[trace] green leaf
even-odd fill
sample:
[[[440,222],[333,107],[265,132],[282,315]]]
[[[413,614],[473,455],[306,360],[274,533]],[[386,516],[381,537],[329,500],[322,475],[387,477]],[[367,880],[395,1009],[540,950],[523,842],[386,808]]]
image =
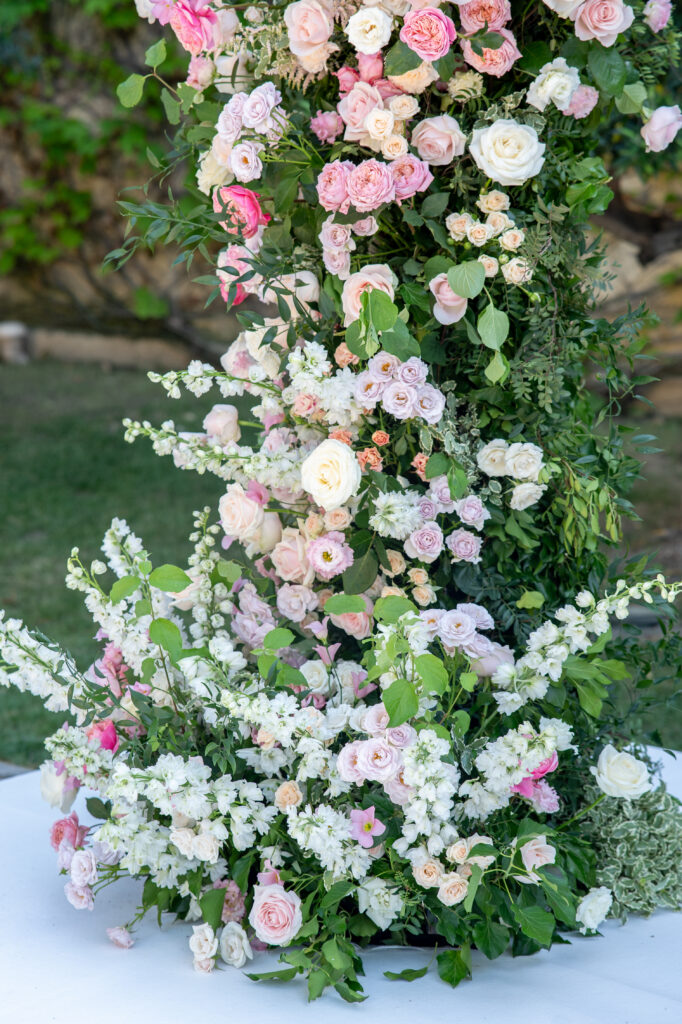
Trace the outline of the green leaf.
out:
[[[111,811],[111,805],[108,801],[106,803],[97,797],[91,797],[86,799],[86,806],[89,813],[93,818],[104,820],[108,819]]]
[[[411,334],[403,321],[398,317],[391,329],[382,333],[381,342],[384,350],[404,361],[413,356],[420,356],[420,345]]]
[[[384,73],[386,77],[392,75],[396,76],[401,75],[407,71],[416,69],[422,63],[421,58],[402,41],[398,41],[385,55],[384,64]]]
[[[438,971],[440,978],[453,987],[457,987],[462,981],[471,977],[471,951],[469,945],[465,945],[459,950],[446,950],[437,955]]]
[[[327,599],[324,605],[324,611],[329,614],[361,613],[366,610],[365,602],[363,598],[356,595],[336,594]]]
[[[246,973],[248,978],[255,981],[280,981],[284,982],[292,980],[299,972],[299,967],[290,967],[268,972],[256,973]]]
[[[142,98],[145,80],[145,76],[137,74],[131,74],[128,78],[117,86],[116,93],[121,104],[127,108],[131,108],[137,105]]]
[[[497,350],[492,359],[484,369],[484,376],[493,384],[500,382],[507,374],[509,370],[509,365],[507,359]]]
[[[111,589],[109,597],[112,604],[116,604],[125,598],[130,596],[140,587],[141,581],[137,576],[128,575],[116,580]]]
[[[434,693],[441,695],[447,690],[449,682],[449,675],[441,659],[430,653],[425,653],[416,657],[414,661],[416,670],[422,682],[425,692]]]
[[[320,902],[320,908],[324,909],[336,907],[341,900],[352,891],[355,887],[353,882],[346,880],[340,880],[332,885],[328,892],[322,898]]]
[[[382,700],[390,716],[389,727],[395,727],[405,722],[416,715],[419,707],[417,693],[413,683],[403,678],[399,678],[383,691]]]
[[[527,907],[522,907],[517,904],[512,904],[511,908],[514,918],[525,935],[537,942],[542,946],[549,948],[555,928],[555,919],[553,915],[537,906]]]
[[[234,584],[242,575],[242,567],[237,563],[233,561],[226,561],[221,559],[218,562],[216,567],[219,574],[224,579],[230,584]]]
[[[421,214],[425,217],[438,217],[444,212],[448,205],[450,198],[450,192],[439,192],[428,195],[421,204]]]
[[[210,925],[216,932],[220,925],[222,912],[225,900],[225,889],[209,889],[199,900],[199,905],[201,909],[203,920]]]
[[[295,639],[295,635],[291,630],[280,627],[269,631],[264,638],[263,645],[265,649],[275,651],[289,646]]]
[[[451,462],[450,458],[442,452],[431,455],[427,462],[425,469],[425,476],[428,481],[436,477],[447,475],[450,468]]]
[[[451,260],[441,255],[437,255],[430,258],[424,265],[424,275],[426,282],[431,281],[434,277],[438,276],[442,273],[446,273],[457,265]]]
[[[320,997],[326,986],[330,985],[330,980],[323,970],[313,970],[308,977],[308,998],[310,1002]]]
[[[346,1002],[361,1002],[366,1000],[367,996],[358,991],[353,989],[344,981],[339,981],[333,984],[335,989]]]
[[[509,318],[505,312],[496,308],[490,303],[478,318],[477,329],[483,343],[488,348],[496,350],[500,348],[509,335]]]
[[[144,60],[146,65],[156,69],[166,58],[166,41],[162,38],[146,50]]]
[[[427,965],[419,969],[406,968],[399,972],[387,971],[383,972],[385,977],[393,981],[404,981],[411,982],[426,975],[429,966]]]
[[[342,577],[344,592],[348,594],[360,594],[371,586],[376,579],[378,568],[377,559],[369,548],[366,553],[358,559],[344,572]]]
[[[377,288],[372,288],[363,293],[362,300],[363,310],[365,310],[368,320],[378,332],[390,330],[396,322],[398,315],[398,309],[385,292]]]
[[[477,922],[473,929],[473,936],[476,947],[490,960],[497,958],[506,950],[510,936],[508,929],[503,925],[489,918],[485,918],[483,921]]]
[[[443,57],[434,62],[434,67],[438,74],[441,81],[447,82],[453,75],[456,64],[455,50],[452,47]]]
[[[181,569],[173,565],[165,564],[153,570],[149,577],[149,581],[151,585],[165,592],[177,593],[185,589],[192,581],[188,574]]]
[[[447,274],[449,286],[459,296],[471,299],[477,296],[483,288],[485,280],[485,272],[482,264],[476,260],[463,263],[450,269]]]
[[[524,42],[522,59],[518,61],[516,66],[521,69],[532,74],[537,74],[544,65],[552,61],[553,57],[552,51],[547,43],[539,40]]]
[[[647,98],[647,90],[645,86],[641,81],[625,85],[621,93],[615,97],[615,103],[617,108],[621,113],[628,114],[639,113]]]
[[[164,89],[161,94],[162,103],[168,120],[170,124],[175,125],[179,124],[180,120],[181,104],[175,100],[168,90]]]
[[[469,713],[461,709],[454,712],[451,717],[454,731],[456,736],[463,737],[467,732],[470,726],[471,720]]]
[[[627,68],[625,62],[615,47],[604,48],[600,43],[596,42],[589,52],[587,61],[589,70],[597,86],[608,96],[615,96],[621,93],[626,82]]]
[[[149,628],[149,635],[151,642],[157,644],[169,654],[172,660],[176,660],[182,649],[182,640],[179,628],[172,622],[165,618],[160,618],[152,621]]]
[[[467,692],[473,692],[474,689],[478,681],[478,675],[474,672],[466,672],[461,674],[458,680],[459,685]]]
[[[336,970],[344,970],[350,965],[351,961],[347,954],[340,950],[336,938],[331,938],[322,945],[322,953],[330,965]]]
[[[535,589],[531,591],[524,591],[515,605],[520,609],[538,609],[542,607],[545,599],[543,594]]]
[[[412,612],[418,612],[416,607],[408,598],[397,596],[390,596],[386,598],[380,598],[376,603],[374,609],[374,617],[379,621],[391,624],[396,623],[402,615]]]
[[[476,893],[483,873],[483,868],[478,864],[472,865],[472,872],[468,882],[467,893],[463,905],[464,910],[468,913],[471,911]]]
[[[278,211],[285,212],[291,209],[298,193],[300,176],[297,168],[295,172],[281,175],[278,179],[274,192],[274,198],[275,206]]]

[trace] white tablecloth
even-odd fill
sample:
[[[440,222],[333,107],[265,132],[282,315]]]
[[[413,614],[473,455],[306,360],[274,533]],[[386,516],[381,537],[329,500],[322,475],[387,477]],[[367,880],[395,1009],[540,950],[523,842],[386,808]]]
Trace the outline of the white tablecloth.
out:
[[[93,912],[72,910],[63,894],[64,879],[58,875],[47,833],[56,813],[40,800],[37,772],[0,782],[0,921],[0,1024],[255,1024],[301,1024],[305,1021],[327,1024],[361,1019],[384,1024],[421,1024],[426,1021],[484,1024],[676,1024],[682,1023],[682,914],[659,912],[649,919],[632,918],[625,927],[610,921],[603,926],[604,938],[573,937],[572,942],[527,958],[504,956],[492,962],[474,952],[474,978],[454,990],[440,981],[434,969],[413,983],[387,981],[382,972],[426,965],[431,955],[425,950],[379,949],[365,952],[367,1002],[348,1006],[332,991],[308,1006],[302,983],[256,984],[231,967],[206,976],[194,973],[187,944],[190,927],[184,923],[158,928],[151,914],[136,933],[136,945],[126,952],[110,945],[104,928],[125,922],[136,904],[140,886],[126,880],[100,893]],[[664,755],[665,777],[672,791],[682,796],[682,763]],[[258,954],[255,970],[273,969],[277,956]],[[671,851],[671,858],[680,858],[681,851]]]

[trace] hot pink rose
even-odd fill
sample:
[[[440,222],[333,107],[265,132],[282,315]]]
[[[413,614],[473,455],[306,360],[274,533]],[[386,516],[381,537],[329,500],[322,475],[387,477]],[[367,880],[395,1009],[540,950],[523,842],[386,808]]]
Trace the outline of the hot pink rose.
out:
[[[370,635],[372,623],[373,602],[366,596],[364,596],[366,611],[355,613],[346,613],[330,616],[332,623],[339,628],[343,629],[347,634],[357,639],[363,639]]]
[[[671,0],[648,0],[644,8],[644,20],[653,32],[657,33],[667,26],[671,16],[672,10]]]
[[[373,159],[365,161],[353,169],[349,175],[347,183],[348,197],[354,208],[359,212],[370,212],[395,198],[395,185],[389,164]]]
[[[330,212],[336,212],[347,213],[350,206],[350,200],[348,194],[348,179],[355,166],[347,161],[336,160],[324,166],[318,177],[317,184],[318,199],[323,208]]]
[[[339,90],[341,95],[348,93],[353,88],[354,84],[360,80],[360,76],[357,71],[347,66],[343,66],[339,71],[332,73],[337,77],[339,84]]]
[[[472,0],[459,5],[459,14],[462,26],[467,33],[477,33],[487,25],[489,31],[497,31],[502,28],[511,17],[511,9],[508,0]]]
[[[83,826],[79,825],[79,820],[76,812],[72,812],[69,816],[54,822],[50,831],[50,843],[54,850],[58,850],[62,842],[65,842],[75,849],[83,845],[87,832],[87,828]]]
[[[223,213],[227,215],[228,219],[219,223],[229,234],[241,234],[246,240],[256,236],[260,227],[266,225],[271,219],[270,215],[263,212],[259,202],[260,195],[255,192],[240,185],[235,185],[215,189],[213,195],[213,208],[216,213]]]
[[[464,154],[466,139],[455,118],[445,114],[423,120],[413,130],[411,140],[412,144],[417,150],[419,156],[429,164],[435,166],[444,166],[452,162],[455,157]]]
[[[358,53],[357,57],[358,61],[358,70],[362,81],[372,84],[383,77],[383,59],[380,51],[370,55],[363,53]]]
[[[217,16],[214,11],[201,0],[175,0],[170,17],[170,24],[182,46],[191,54],[197,55],[203,50],[211,50],[214,45],[214,26],[217,21]]]
[[[323,112],[318,110],[316,116],[310,120],[310,127],[320,142],[328,144],[333,143],[343,130],[343,119],[336,112]]]
[[[634,19],[634,13],[632,8],[623,4],[622,0],[587,0],[578,9],[575,15],[575,33],[578,39],[585,41],[596,39],[605,47],[613,45],[619,34],[625,31],[632,23]]]
[[[338,113],[346,126],[345,140],[360,141],[366,134],[363,126],[367,115],[376,108],[383,109],[383,101],[376,88],[364,81],[360,81],[354,85],[351,91],[342,97],[337,106]]]
[[[118,748],[119,744],[119,740],[114,723],[110,719],[105,720],[92,723],[86,730],[86,734],[89,739],[94,739],[99,741],[100,747],[115,752]]]
[[[556,770],[558,766],[558,756],[556,751],[554,751],[551,756],[542,761],[538,767],[531,772],[530,775],[532,779],[537,780],[543,777],[543,776]]]
[[[483,47],[481,56],[475,53],[471,43],[467,38],[460,41],[465,61],[479,72],[497,77],[501,77],[509,71],[517,60],[522,56],[517,46],[514,35],[508,29],[498,29],[498,33],[503,37],[504,41],[498,49]]]
[[[436,300],[433,312],[436,319],[441,324],[448,325],[461,320],[467,310],[468,300],[456,294],[449,285],[446,273],[441,273],[429,282],[429,288]]]
[[[395,197],[398,203],[413,196],[419,192],[425,191],[434,179],[428,164],[409,153],[391,162],[390,167],[395,186]]]
[[[657,108],[641,128],[640,133],[646,144],[646,152],[659,152],[667,148],[673,141],[682,126],[682,115],[679,105],[673,106],[664,106]]]
[[[384,264],[368,264],[362,270],[350,275],[344,284],[342,295],[342,305],[345,316],[345,327],[359,318],[362,306],[362,295],[366,290],[377,289],[384,291],[392,301],[394,297],[394,279],[390,268]]]
[[[400,39],[424,61],[433,62],[445,56],[456,38],[456,32],[454,24],[450,18],[438,9],[431,7],[426,7],[419,10],[412,10],[405,17],[403,26],[400,32]]]
[[[561,111],[565,116],[572,116],[576,119],[581,119],[587,117],[592,111],[596,105],[599,99],[599,91],[591,86],[581,85],[573,92],[569,105]]]
[[[258,939],[272,946],[284,946],[291,943],[300,929],[302,924],[301,900],[294,892],[288,892],[278,883],[264,886],[258,885],[254,886],[254,897],[249,919]]]

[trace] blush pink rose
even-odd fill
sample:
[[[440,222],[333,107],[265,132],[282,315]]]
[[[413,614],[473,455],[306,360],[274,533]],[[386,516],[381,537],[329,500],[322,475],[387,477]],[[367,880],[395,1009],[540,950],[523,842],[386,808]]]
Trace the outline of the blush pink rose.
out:
[[[358,53],[358,69],[361,80],[372,85],[383,76],[383,59],[380,51],[373,54]]]
[[[585,41],[596,39],[605,47],[613,45],[619,34],[629,28],[634,19],[634,13],[632,8],[623,4],[622,0],[587,0],[577,10],[575,17],[575,33],[578,39]]]
[[[54,822],[50,831],[50,843],[54,850],[58,850],[62,842],[66,842],[74,849],[83,845],[88,831],[86,827],[80,825],[76,812],[72,812],[69,816]]]
[[[360,770],[358,766],[358,755],[362,741],[357,740],[345,745],[340,751],[337,760],[337,769],[340,776],[344,781],[361,784],[365,781],[365,777]]]
[[[467,39],[460,40],[464,58],[467,63],[480,73],[488,74],[495,77],[500,77],[507,73],[522,55],[517,46],[514,35],[508,29],[498,29],[498,34],[502,36],[505,41],[496,49],[484,47],[481,55],[475,54],[471,42]]]
[[[596,105],[599,99],[599,91],[591,86],[581,85],[573,92],[569,105],[561,111],[565,116],[571,116],[577,119],[582,119],[588,116],[592,111]]]
[[[370,212],[391,201],[395,198],[395,185],[393,176],[389,165],[374,159],[369,159],[355,167],[348,177],[347,186],[349,201],[358,212]]]
[[[336,112],[323,112],[318,110],[316,116],[311,119],[310,124],[311,129],[321,143],[332,144],[343,130],[343,119]]]
[[[271,946],[285,946],[292,942],[302,925],[301,900],[295,893],[287,891],[279,884],[262,885],[254,886],[254,898],[249,920],[259,940]]]
[[[462,319],[467,310],[468,300],[456,294],[449,285],[446,273],[441,273],[429,282],[429,288],[436,300],[433,312],[437,321],[442,324],[449,325]]]
[[[201,0],[175,0],[170,17],[170,24],[182,46],[193,55],[197,55],[203,50],[211,50],[214,45],[214,26],[218,20],[215,12]]]
[[[468,33],[475,33],[487,27],[489,31],[497,31],[502,28],[511,17],[511,9],[508,0],[472,0],[459,5],[459,15],[463,29]]]
[[[365,135],[364,125],[367,115],[377,108],[383,109],[383,101],[381,96],[376,88],[364,81],[360,81],[340,100],[337,106],[337,111],[346,126],[345,140],[360,141]]]
[[[400,39],[424,61],[433,62],[445,56],[448,52],[457,35],[454,24],[450,18],[441,11],[433,7],[426,7],[419,10],[412,10],[405,16],[403,26],[400,32]]]
[[[396,776],[402,766],[402,757],[400,749],[390,744],[386,739],[379,737],[374,737],[365,741],[361,741],[357,750],[357,770],[367,779],[384,783]]]
[[[215,69],[214,63],[209,57],[194,55],[189,62],[186,84],[195,89],[201,91],[209,85],[212,81]]]
[[[394,277],[389,267],[384,264],[368,264],[362,270],[350,275],[344,284],[342,295],[342,306],[345,317],[345,326],[347,326],[360,316],[362,305],[362,296],[366,290],[378,289],[385,292],[392,301],[394,297]]]
[[[122,926],[111,927],[106,929],[107,936],[112,943],[119,948],[126,949],[131,948],[134,943],[134,939],[128,930]]]
[[[284,15],[284,21],[288,32],[289,48],[292,53],[300,58],[306,58],[317,51],[327,43],[333,31],[334,26],[333,19],[328,4],[319,0],[300,0],[287,5]]]
[[[404,94],[404,90],[398,85],[396,83],[384,78],[380,78],[373,83],[384,101],[391,98],[391,97]]]
[[[350,174],[354,169],[354,165],[347,161],[336,160],[324,166],[318,177],[317,184],[317,190],[319,202],[326,211],[347,213],[350,206],[350,200],[348,194],[348,181]]]
[[[657,33],[667,26],[672,13],[672,7],[671,0],[648,0],[644,8],[644,20],[653,32]]]
[[[426,523],[410,534],[404,544],[404,548],[408,557],[428,563],[433,562],[443,549],[443,534],[439,525],[434,520]]]
[[[215,189],[213,195],[213,208],[216,213],[225,213],[229,219],[219,223],[230,234],[241,234],[245,239],[249,239],[257,235],[260,227],[266,225],[271,219],[270,215],[263,212],[259,202],[260,195],[255,192],[240,185],[235,185]]]
[[[504,646],[494,642],[491,642],[489,647],[485,653],[480,657],[473,660],[470,668],[478,675],[482,677],[491,677],[501,665],[507,664],[514,665],[514,655],[512,651],[508,646]]]
[[[673,141],[682,126],[682,115],[679,105],[665,106],[657,108],[641,128],[640,133],[646,144],[646,152],[659,152],[667,148]]]
[[[408,153],[391,162],[390,167],[395,186],[395,198],[398,203],[413,196],[419,192],[425,191],[433,181],[433,176],[427,163],[410,153]]]
[[[356,82],[360,81],[360,76],[357,71],[347,66],[344,66],[337,71],[333,73],[338,79],[340,95],[350,92]]]
[[[281,539],[271,552],[270,556],[273,566],[279,577],[285,581],[309,586],[314,577],[314,572],[308,561],[306,553],[306,543],[298,528],[288,527],[283,530]]]
[[[447,537],[446,543],[452,554],[453,561],[463,561],[475,564],[480,563],[480,552],[482,544],[481,538],[470,531],[462,529],[458,529]]]
[[[119,740],[114,723],[110,719],[105,720],[92,723],[86,730],[87,739],[94,739],[98,741],[102,749],[110,750],[114,752],[118,749],[119,744]]]
[[[370,635],[372,624],[373,602],[366,596],[364,596],[366,610],[364,612],[352,613],[351,612],[330,616],[332,623],[349,635],[357,639],[363,639]]]
[[[555,848],[548,844],[545,835],[539,835],[523,845],[520,850],[522,860],[524,865],[529,872],[534,873],[535,868],[555,863],[556,852]]]
[[[413,130],[411,140],[420,157],[429,164],[435,166],[444,166],[452,162],[455,157],[464,154],[466,139],[460,128],[456,119],[449,115],[445,114],[422,120]]]

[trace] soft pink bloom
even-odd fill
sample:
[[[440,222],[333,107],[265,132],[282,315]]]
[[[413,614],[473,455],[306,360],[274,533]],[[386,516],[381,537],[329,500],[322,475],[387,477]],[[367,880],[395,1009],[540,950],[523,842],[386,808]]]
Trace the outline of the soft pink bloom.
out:
[[[211,50],[214,45],[214,26],[217,21],[217,14],[201,0],[175,0],[169,20],[171,26],[182,46],[191,54],[197,55],[203,50]]]
[[[438,9],[431,7],[427,7],[420,10],[412,10],[405,16],[403,26],[400,32],[400,39],[424,61],[433,62],[445,56],[448,52],[457,35],[454,24],[450,18]]]
[[[119,740],[114,723],[110,718],[109,719],[92,723],[85,731],[88,738],[98,740],[101,748],[115,752],[118,748],[119,744]]]
[[[385,832],[386,827],[380,820],[375,817],[375,808],[372,806],[365,810],[363,809],[354,809],[350,811],[351,825],[350,836],[354,839],[365,849],[370,849],[374,844],[373,837],[381,835]]]
[[[384,732],[387,728],[390,717],[383,703],[379,702],[368,709],[362,717],[362,729],[370,735],[375,735]]]
[[[259,202],[260,195],[255,192],[240,185],[234,185],[215,189],[213,195],[213,208],[216,213],[225,213],[228,219],[219,223],[229,234],[241,234],[246,240],[256,236],[260,227],[266,225],[271,219],[270,215],[263,212]]]
[[[453,557],[453,561],[465,561],[474,564],[480,563],[480,552],[482,544],[481,538],[467,530],[463,529],[458,529],[448,536],[446,543],[451,552]]]
[[[358,766],[358,755],[362,741],[357,740],[345,745],[340,751],[337,760],[337,770],[340,776],[344,781],[360,784],[365,781],[365,777]]]
[[[374,781],[386,782],[397,774],[402,765],[400,750],[390,744],[387,740],[378,737],[374,737],[365,741],[361,741],[357,753],[357,768],[364,778]]]
[[[403,94],[404,90],[399,87],[396,83],[384,78],[380,78],[373,83],[384,101],[394,96]]]
[[[329,580],[339,575],[353,564],[353,549],[346,543],[344,533],[332,531],[309,542],[307,548],[307,554],[308,560],[318,577],[324,580]]]
[[[596,39],[605,47],[613,45],[619,34],[629,28],[634,19],[634,12],[632,8],[623,4],[622,0],[587,0],[577,10],[574,16],[575,24],[575,33],[578,39],[585,41]]]
[[[466,526],[470,526],[479,531],[483,528],[486,519],[490,518],[490,514],[480,499],[474,495],[470,495],[455,502],[454,509],[461,520]]]
[[[414,789],[405,783],[402,777],[402,771],[399,771],[394,777],[384,782],[382,786],[392,802],[398,805],[403,806],[411,800],[414,794]]]
[[[389,267],[384,264],[367,264],[361,271],[351,274],[344,284],[342,295],[342,306],[345,317],[345,326],[347,326],[359,317],[362,307],[362,296],[366,290],[377,289],[384,291],[392,300],[394,296],[394,277]]]
[[[221,880],[213,883],[213,889],[225,889],[225,898],[221,915],[222,922],[226,924],[232,921],[238,922],[244,917],[245,911],[245,898],[237,883],[232,880]],[[259,881],[262,881],[260,874]]]
[[[330,615],[332,623],[339,628],[343,629],[347,634],[357,639],[363,639],[370,635],[372,623],[373,603],[365,594],[364,598],[366,611],[357,613],[349,612],[337,615]]]
[[[405,723],[399,726],[388,728],[386,731],[386,738],[392,745],[402,749],[409,747],[414,743],[418,735],[416,730],[410,724]]]
[[[389,163],[395,186],[395,197],[398,202],[412,197],[418,192],[425,191],[434,179],[427,162],[419,159],[410,152]]]
[[[71,880],[65,884],[64,891],[67,899],[74,908],[80,910],[86,909],[92,911],[94,907],[94,897],[90,886],[77,886]]]
[[[657,33],[667,26],[672,13],[672,5],[671,0],[648,0],[643,11],[645,21],[652,31]]]
[[[448,480],[446,475],[441,475],[431,479],[429,483],[429,488],[430,496],[437,504],[439,511],[449,513],[455,511],[455,501],[452,497]]]
[[[289,48],[293,54],[304,60],[309,59],[322,50],[331,36],[334,26],[333,18],[329,5],[322,0],[297,0],[297,2],[289,3],[285,10],[284,19],[288,32]]]
[[[123,949],[128,949],[132,947],[134,943],[134,939],[128,930],[122,926],[111,927],[106,929],[107,938],[116,946]]]
[[[423,385],[426,381],[428,370],[428,365],[418,357],[412,356],[402,363],[397,367],[396,376],[404,383],[416,386]]]
[[[490,677],[503,664],[514,664],[514,655],[511,648],[492,642],[487,651],[480,657],[472,661],[471,666],[472,671],[476,672],[480,677]]]
[[[533,783],[533,789],[529,798],[535,810],[540,813],[555,813],[559,808],[560,803],[557,791],[544,780],[541,780]]]
[[[129,667],[124,664],[121,651],[112,643],[108,643],[105,647],[102,658],[94,662],[88,671],[87,676],[98,684],[107,685],[116,697],[121,697],[123,687],[126,683],[126,673]],[[98,636],[98,639],[104,638]]]
[[[50,832],[50,843],[54,850],[58,850],[60,846],[64,841],[70,844],[74,849],[83,845],[88,829],[80,824],[76,812],[72,812],[69,816],[61,819],[53,823]]]
[[[308,561],[306,550],[306,542],[299,530],[288,526],[283,531],[281,540],[275,547],[270,555],[272,563],[280,578],[288,582],[303,584],[307,586],[313,581],[314,572]]]
[[[446,113],[435,117],[428,118],[419,122],[412,132],[411,141],[421,158],[432,166],[444,166],[451,163],[456,156],[460,156],[464,153],[466,138],[462,132],[456,119]]]
[[[371,358],[368,362],[367,368],[372,377],[379,381],[387,383],[394,379],[401,364],[397,356],[384,351],[380,351]]]
[[[340,95],[350,92],[356,82],[360,81],[360,77],[359,72],[347,66],[342,66],[337,72],[333,72],[334,76],[338,79]]]
[[[353,233],[359,236],[370,236],[376,233],[378,229],[377,219],[370,215],[354,222],[351,226]]]
[[[316,116],[311,119],[310,124],[311,129],[321,143],[332,144],[342,132],[344,126],[343,121],[339,114],[332,112],[323,112],[318,110]]]
[[[358,64],[358,70],[362,81],[372,84],[383,77],[383,60],[381,52],[369,55],[361,52],[357,54]]]
[[[317,190],[319,202],[326,211],[347,213],[350,205],[350,200],[348,194],[348,179],[355,166],[347,161],[336,160],[324,166],[317,179]]]
[[[529,873],[532,881],[539,881],[539,877],[534,869],[555,863],[556,853],[556,849],[547,843],[545,834],[536,837],[526,842],[520,849],[521,857],[524,865]]]
[[[542,761],[539,766],[530,773],[530,777],[535,780],[540,779],[547,774],[555,771],[558,766],[558,755],[556,751],[554,751],[551,756]]]
[[[60,843],[57,854],[57,866],[59,871],[69,871],[75,853],[75,849],[68,840],[65,840]]]
[[[326,270],[331,274],[336,275],[341,281],[345,280],[349,277],[351,268],[351,259],[350,250],[323,248],[322,253],[323,262]]]
[[[443,549],[443,534],[439,525],[435,522],[426,522],[409,536],[403,546],[408,557],[430,563],[436,559]]]
[[[333,214],[323,222],[322,227],[318,236],[323,247],[333,249],[355,248],[355,243],[352,237],[351,225],[344,225],[335,223]]]
[[[424,421],[430,424],[435,424],[439,422],[442,416],[445,405],[445,395],[431,384],[424,384],[417,388],[416,412]]]
[[[186,84],[198,91],[202,90],[211,84],[215,69],[214,63],[210,58],[203,56],[193,55],[189,63],[188,72]]]
[[[522,55],[517,46],[515,38],[511,31],[499,28],[498,33],[503,37],[504,41],[499,48],[495,49],[484,47],[481,55],[475,54],[471,42],[467,39],[460,40],[464,58],[468,64],[481,73],[488,74],[496,77],[500,77],[507,73]]]
[[[395,198],[395,188],[394,179],[389,164],[373,159],[361,162],[349,175],[347,182],[347,191],[350,202],[358,212],[370,212],[391,201]]]
[[[502,28],[511,17],[511,11],[509,0],[470,0],[470,2],[460,4],[457,8],[463,29],[468,33],[474,33],[484,28],[486,24],[489,31],[497,31]]]
[[[465,647],[476,635],[475,623],[472,617],[455,609],[446,611],[440,616],[437,626],[438,635],[448,653]]]
[[[310,612],[316,609],[318,605],[317,595],[308,587],[297,584],[285,584],[277,591],[277,608],[282,616],[296,622],[302,622]]]
[[[569,105],[560,112],[567,116],[572,116],[576,119],[581,119],[587,117],[592,111],[598,102],[599,98],[599,91],[591,86],[581,85],[573,92]]]
[[[75,851],[69,868],[72,882],[78,889],[93,884],[97,879],[97,864],[94,853],[91,849],[80,849]]]
[[[271,884],[263,886],[259,885],[254,886],[254,897],[249,919],[258,939],[272,946],[285,946],[292,942],[302,925],[301,901],[297,894],[286,890],[280,884]]]
[[[382,406],[387,413],[400,420],[409,419],[417,415],[417,389],[397,380],[387,385],[384,389],[381,396]]]
[[[466,312],[469,300],[456,294],[449,285],[446,273],[441,273],[429,282],[429,288],[436,300],[433,311],[434,316],[439,323],[449,325],[462,319]]]
[[[359,141],[365,137],[366,132],[363,126],[367,115],[377,108],[383,108],[383,101],[377,89],[365,81],[359,81],[353,87],[350,92],[344,95],[337,106],[338,113],[346,126],[345,139]]]
[[[646,144],[646,152],[659,152],[666,149],[673,141],[682,126],[682,113],[679,106],[663,106],[656,109],[642,127],[640,133]]]

